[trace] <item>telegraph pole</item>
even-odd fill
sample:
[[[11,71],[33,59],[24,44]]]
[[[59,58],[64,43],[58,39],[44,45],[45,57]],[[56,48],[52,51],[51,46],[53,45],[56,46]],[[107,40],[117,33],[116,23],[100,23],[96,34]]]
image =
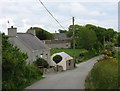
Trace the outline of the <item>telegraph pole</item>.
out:
[[[75,62],[76,64],[75,57],[75,23],[74,25],[75,20],[73,16],[72,18],[73,28],[73,43],[74,55],[74,67],[76,67]]]

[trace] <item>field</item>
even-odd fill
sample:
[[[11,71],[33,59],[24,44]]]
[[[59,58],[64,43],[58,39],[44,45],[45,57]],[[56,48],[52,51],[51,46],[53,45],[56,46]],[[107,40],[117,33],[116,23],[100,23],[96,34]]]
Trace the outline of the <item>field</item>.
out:
[[[83,49],[51,49],[50,51],[51,55],[55,53],[62,52],[64,52],[68,54],[73,57],[74,57],[75,54],[76,63],[78,64],[84,61],[86,61],[91,58],[97,55],[94,53],[94,52]],[[79,55],[83,54],[82,55],[82,56]]]
[[[87,50],[83,49],[74,49],[76,50],[72,49],[51,49],[50,51],[51,55],[55,53],[62,52],[64,52],[68,54],[73,57],[74,57],[74,54],[77,59],[81,53],[84,53],[89,52]]]
[[[117,89],[119,88],[118,83],[118,79],[119,81],[118,76],[118,60],[111,58],[107,59],[104,59],[99,62],[96,63],[91,71],[88,76],[86,80],[85,86],[87,90],[92,89]]]

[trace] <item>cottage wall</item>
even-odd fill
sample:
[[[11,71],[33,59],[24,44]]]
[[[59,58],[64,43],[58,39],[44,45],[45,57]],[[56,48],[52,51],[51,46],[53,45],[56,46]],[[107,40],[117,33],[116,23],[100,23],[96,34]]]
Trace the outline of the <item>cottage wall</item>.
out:
[[[66,63],[66,70],[69,70],[74,68],[74,60],[73,59],[71,60],[67,60]]]
[[[50,48],[70,48],[71,46],[71,42],[70,41],[72,40],[68,39],[65,39],[67,40],[43,40],[42,42],[48,46]]]
[[[50,65],[50,51],[48,50],[35,50],[37,51],[33,51],[33,59],[36,60],[36,59],[41,57],[42,58],[48,62]]]
[[[19,49],[20,47],[20,49],[23,53],[27,53],[28,56],[27,63],[32,63],[38,59],[36,58],[42,57],[41,58],[45,59],[50,65],[50,51],[48,50],[30,50],[28,46],[27,48],[22,41],[19,41],[21,40],[15,37],[11,38],[10,36],[9,41],[10,41],[12,45],[13,43],[15,47],[16,45]],[[42,55],[43,56],[41,56],[41,55]]]
[[[55,44],[46,44],[48,47],[53,48],[70,48],[71,44],[69,43],[57,43]]]

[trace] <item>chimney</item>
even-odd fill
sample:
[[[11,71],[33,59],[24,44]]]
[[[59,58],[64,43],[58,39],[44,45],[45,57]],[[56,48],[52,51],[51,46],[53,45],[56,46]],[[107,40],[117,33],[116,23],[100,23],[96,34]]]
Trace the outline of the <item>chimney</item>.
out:
[[[35,30],[31,27],[32,28],[28,29],[27,33],[29,33],[35,36],[36,36]]]
[[[11,28],[8,28],[8,36],[17,36],[17,28],[14,28],[12,25]]]

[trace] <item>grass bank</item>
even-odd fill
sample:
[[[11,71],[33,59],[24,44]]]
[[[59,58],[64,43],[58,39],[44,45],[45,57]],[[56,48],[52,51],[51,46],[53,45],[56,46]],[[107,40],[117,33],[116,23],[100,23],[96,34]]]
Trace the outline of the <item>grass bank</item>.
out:
[[[116,89],[120,88],[118,86],[118,60],[117,60],[113,58],[106,58],[108,59],[103,59],[96,63],[91,71],[88,76],[86,80],[85,87],[88,91],[91,89],[96,89],[94,90],[101,89]]]

